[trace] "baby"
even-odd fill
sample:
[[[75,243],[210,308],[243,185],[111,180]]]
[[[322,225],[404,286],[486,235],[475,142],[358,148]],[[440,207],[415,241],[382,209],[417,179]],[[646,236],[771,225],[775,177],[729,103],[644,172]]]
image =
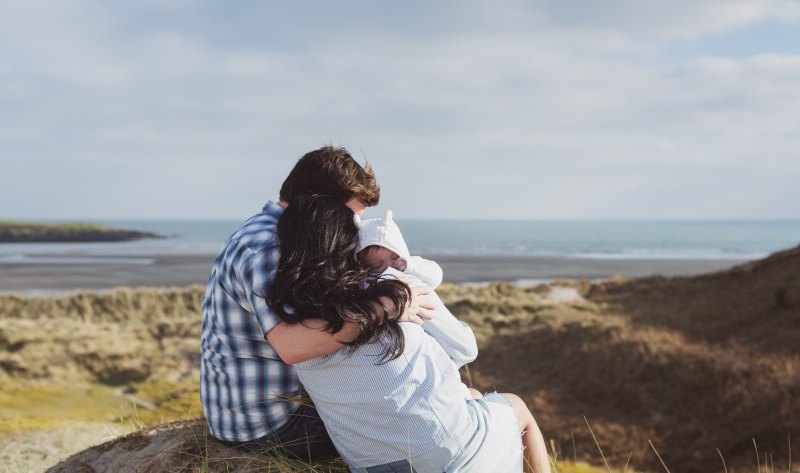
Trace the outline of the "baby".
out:
[[[357,215],[355,220],[359,230],[360,242],[358,256],[360,262],[369,269],[371,273],[380,274],[390,267],[407,275],[414,276],[434,290],[442,283],[443,273],[441,268],[436,262],[411,255],[398,226],[393,220],[392,210],[388,210],[383,218],[362,220]]]
[[[411,256],[400,230],[394,221],[392,211],[388,210],[383,218],[361,220],[359,216],[355,215],[355,222],[359,229],[360,246],[357,255],[361,264],[367,267],[372,274],[384,274],[392,276],[411,276],[409,282],[412,286],[421,283],[435,289],[441,284],[443,277],[443,272],[441,268],[436,262],[416,256]],[[481,393],[468,387],[461,382],[462,393],[466,399],[476,399],[482,397]]]

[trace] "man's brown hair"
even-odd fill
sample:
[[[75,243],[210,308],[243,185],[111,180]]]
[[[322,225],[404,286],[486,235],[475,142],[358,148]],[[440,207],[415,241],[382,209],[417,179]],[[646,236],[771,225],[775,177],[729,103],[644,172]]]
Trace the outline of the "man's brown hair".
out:
[[[354,198],[358,198],[368,207],[377,205],[380,197],[380,188],[375,178],[372,168],[367,164],[364,168],[342,147],[326,146],[308,153],[301,157],[283,183],[280,192],[280,199],[288,203],[299,197],[317,194],[331,196],[344,203]]]

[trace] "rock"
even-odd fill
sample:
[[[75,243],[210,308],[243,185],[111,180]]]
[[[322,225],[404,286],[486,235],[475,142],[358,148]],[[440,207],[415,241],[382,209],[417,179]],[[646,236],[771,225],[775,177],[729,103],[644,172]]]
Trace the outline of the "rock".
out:
[[[80,452],[49,469],[47,473],[70,473],[81,472],[104,473],[172,473],[201,471],[205,473],[237,473],[254,472],[297,473],[309,471],[308,462],[296,462],[279,457],[250,454],[226,446],[212,438],[203,419],[177,421],[145,429]],[[329,463],[315,465],[314,471],[322,473],[347,473],[347,468],[341,460],[334,460]]]

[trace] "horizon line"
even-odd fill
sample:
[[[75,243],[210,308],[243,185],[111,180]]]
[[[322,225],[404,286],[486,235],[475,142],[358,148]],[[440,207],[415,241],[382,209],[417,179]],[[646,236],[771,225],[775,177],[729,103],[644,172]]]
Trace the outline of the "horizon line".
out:
[[[800,222],[800,217],[668,217],[664,218],[652,217],[616,217],[584,218],[580,217],[548,218],[535,217],[521,218],[458,218],[436,217],[417,217],[415,218],[396,218],[397,222],[413,222],[417,221],[434,222],[438,221],[449,222]],[[4,217],[0,218],[0,222],[49,223],[53,222],[62,223],[92,223],[100,221],[131,221],[154,222],[241,222],[251,217],[251,215],[244,217],[188,218],[158,217],[51,217],[36,218]]]

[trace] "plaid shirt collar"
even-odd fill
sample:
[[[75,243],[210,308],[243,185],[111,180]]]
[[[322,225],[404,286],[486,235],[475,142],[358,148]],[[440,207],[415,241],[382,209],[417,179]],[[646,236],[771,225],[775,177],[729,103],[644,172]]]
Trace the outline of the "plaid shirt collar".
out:
[[[262,208],[262,213],[273,217],[277,220],[283,212],[283,207],[272,201],[268,201]]]

